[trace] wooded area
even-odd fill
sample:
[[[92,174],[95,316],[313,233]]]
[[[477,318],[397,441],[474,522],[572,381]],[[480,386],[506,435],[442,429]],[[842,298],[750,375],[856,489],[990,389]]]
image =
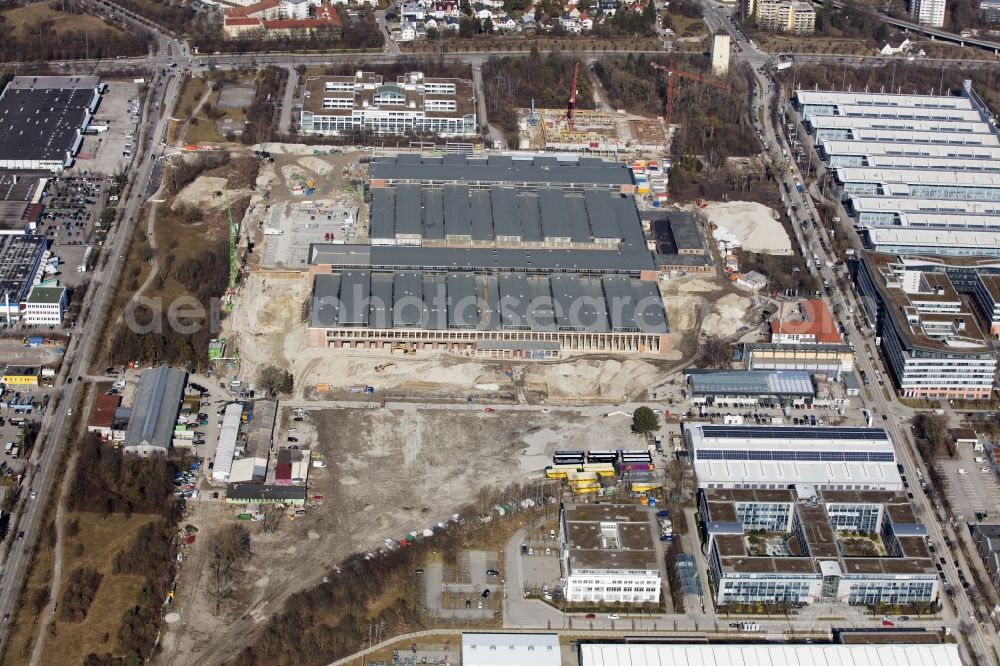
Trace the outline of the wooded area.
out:
[[[502,130],[510,145],[517,145],[517,108],[529,108],[533,99],[537,108],[567,108],[574,68],[579,60],[554,52],[542,57],[534,46],[527,58],[505,57],[491,59],[481,66],[488,121]],[[594,109],[593,93],[589,77],[582,71],[578,80],[577,109]]]
[[[125,454],[118,450],[103,444],[97,435],[89,433],[77,442],[78,459],[77,468],[81,471],[74,476],[68,503],[71,510],[104,514],[119,513],[127,515],[135,513],[153,514],[169,517],[175,516],[177,508],[173,495],[173,479],[178,467],[175,461],[161,456],[142,457]]]
[[[13,25],[5,14],[0,14],[0,60],[5,62],[27,60],[62,60],[92,58],[114,58],[120,55],[137,56],[146,54],[149,37],[145,32],[126,32],[107,26],[98,30],[78,29],[57,29],[55,20],[73,20],[66,17],[77,16],[85,13],[83,5],[74,2],[48,5],[48,14],[33,23]],[[0,10],[22,7],[24,3],[4,2],[0,4]]]
[[[240,137],[241,142],[247,145],[264,142],[272,141],[278,133],[279,117],[278,105],[274,102],[282,99],[288,72],[282,68],[268,66],[258,71],[256,79],[257,88],[253,100],[246,111],[246,124]]]
[[[80,567],[73,570],[70,574],[59,607],[59,619],[66,622],[78,622],[85,619],[95,597],[103,576],[99,571],[91,567]]]

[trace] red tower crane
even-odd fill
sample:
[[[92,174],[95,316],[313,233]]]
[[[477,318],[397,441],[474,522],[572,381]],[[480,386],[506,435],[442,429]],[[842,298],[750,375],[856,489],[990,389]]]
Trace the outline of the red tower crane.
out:
[[[578,92],[577,87],[578,77],[580,65],[576,63],[574,70],[569,97],[567,114],[569,131],[574,131],[574,122],[576,102]]]
[[[667,96],[665,106],[665,113],[668,131],[672,124],[674,75],[696,81],[723,90],[729,90],[728,85],[690,73],[678,70],[674,66],[673,61],[666,66],[661,65],[655,62],[650,62],[651,68],[666,72],[668,85]]]

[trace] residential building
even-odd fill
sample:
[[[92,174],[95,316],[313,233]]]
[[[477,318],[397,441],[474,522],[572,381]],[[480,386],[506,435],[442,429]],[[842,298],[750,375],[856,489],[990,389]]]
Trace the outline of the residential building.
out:
[[[993,390],[997,359],[990,337],[981,328],[971,301],[978,298],[978,282],[973,265],[946,258],[935,258],[922,262],[921,258],[909,259],[883,254],[868,252],[863,254],[856,277],[861,301],[875,327],[891,378],[900,394],[907,398],[976,400],[989,398]],[[962,281],[962,294],[956,287],[950,276]]]
[[[354,131],[362,131],[385,134],[425,133],[451,137],[474,136],[477,130],[474,89],[471,80],[427,78],[420,72],[411,72],[398,78],[396,82],[385,82],[380,74],[359,71],[353,76],[333,76],[313,77],[306,80],[302,99],[301,130],[307,134],[334,135]]]
[[[597,6],[600,11],[608,15],[613,16],[619,8],[620,4],[620,0],[598,0]]]
[[[982,560],[991,580],[996,587],[1000,588],[1000,525],[976,523],[971,525],[972,536],[978,555]]]
[[[894,46],[891,42],[887,42],[878,49],[878,54],[885,56],[890,56],[903,54],[910,48],[911,44],[910,40],[906,39],[903,39],[898,46]]]
[[[908,11],[911,17],[919,24],[934,27],[943,27],[945,18],[946,0],[908,0],[907,5]]]
[[[8,365],[4,371],[2,377],[2,381],[5,387],[18,389],[26,387],[33,387],[38,386],[41,370],[39,366],[14,365]]]
[[[815,27],[815,11],[809,3],[799,0],[741,0],[741,10],[745,18],[752,18],[760,27],[765,29],[796,34],[813,34]]]
[[[802,319],[790,320],[785,320],[783,310],[770,323],[772,343],[781,344],[803,345],[808,344],[842,344],[843,340],[839,333],[833,316],[826,302],[820,299],[811,299],[802,302],[799,306]]]
[[[322,4],[322,0],[263,0],[256,3],[241,7],[225,8],[223,19],[223,31],[226,39],[236,39],[250,37],[281,38],[321,31],[339,34],[342,20],[332,4]]]
[[[980,0],[979,9],[980,18],[988,22],[993,23],[1000,21],[1000,0]]]
[[[124,451],[141,455],[164,453],[171,447],[175,426],[180,410],[187,375],[185,371],[162,365],[157,368],[143,371],[133,402],[131,415],[123,444]]]
[[[560,538],[565,579],[564,597],[569,602],[610,603],[617,602],[628,603],[659,602],[662,583],[654,545],[648,508],[631,504],[563,505],[560,523]]]
[[[462,632],[462,650],[461,663],[465,666],[561,666],[561,651],[558,634],[501,633]]]
[[[722,607],[737,604],[802,604],[824,601],[863,605],[890,604],[933,604],[939,596],[939,580],[927,543],[927,528],[918,521],[904,492],[822,490],[808,484],[795,484],[792,489],[704,489],[699,492],[699,520],[702,525],[716,603]]]
[[[36,286],[31,289],[24,305],[23,314],[24,322],[28,325],[61,325],[67,303],[67,290],[63,287],[46,287]]]
[[[627,666],[641,664],[645,666],[674,666],[680,664],[702,664],[754,666],[815,666],[821,664],[845,666],[893,666],[908,665],[963,666],[957,644],[928,644],[910,645],[896,640],[886,643],[883,634],[877,644],[849,645],[800,644],[784,642],[779,645],[759,643],[728,643],[706,644],[619,642],[608,643],[581,641],[579,647],[579,666]]]
[[[885,430],[878,428],[714,425],[687,421],[683,428],[685,442],[693,463],[697,485],[701,488],[741,488],[786,489],[798,484],[809,484],[818,489],[843,490],[878,490],[899,491],[903,489],[892,440]]]

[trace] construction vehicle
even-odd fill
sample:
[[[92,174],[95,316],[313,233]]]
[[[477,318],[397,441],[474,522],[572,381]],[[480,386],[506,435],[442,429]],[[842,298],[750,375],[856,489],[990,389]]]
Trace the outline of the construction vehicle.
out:
[[[668,133],[672,125],[673,101],[674,75],[712,86],[721,90],[729,90],[728,85],[690,73],[676,69],[672,61],[667,67],[655,62],[650,62],[650,67],[654,69],[666,72],[668,85],[666,102],[665,103],[665,115]]]
[[[379,373],[390,367],[394,367],[396,365],[395,362],[389,362],[381,364],[375,366],[374,371],[377,373]]]

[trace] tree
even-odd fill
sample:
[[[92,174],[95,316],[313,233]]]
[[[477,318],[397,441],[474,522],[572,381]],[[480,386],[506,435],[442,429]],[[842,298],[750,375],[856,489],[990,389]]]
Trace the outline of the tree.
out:
[[[643,406],[636,409],[633,415],[633,427],[635,431],[640,434],[646,434],[658,430],[660,427],[659,417],[649,407]]]
[[[702,345],[701,349],[701,353],[698,360],[698,365],[702,367],[716,369],[726,369],[730,367],[732,356],[731,348],[728,342],[717,336],[708,336]]]
[[[279,393],[286,394],[291,393],[293,386],[293,378],[290,373],[282,369],[272,365],[268,365],[261,368],[258,373],[258,383],[265,392],[269,395],[274,395]]]
[[[232,593],[236,575],[241,572],[241,566],[250,556],[251,552],[250,548],[251,540],[249,531],[245,526],[238,524],[229,524],[211,537],[209,543],[210,589],[216,600],[216,614],[220,611],[221,601]]]

